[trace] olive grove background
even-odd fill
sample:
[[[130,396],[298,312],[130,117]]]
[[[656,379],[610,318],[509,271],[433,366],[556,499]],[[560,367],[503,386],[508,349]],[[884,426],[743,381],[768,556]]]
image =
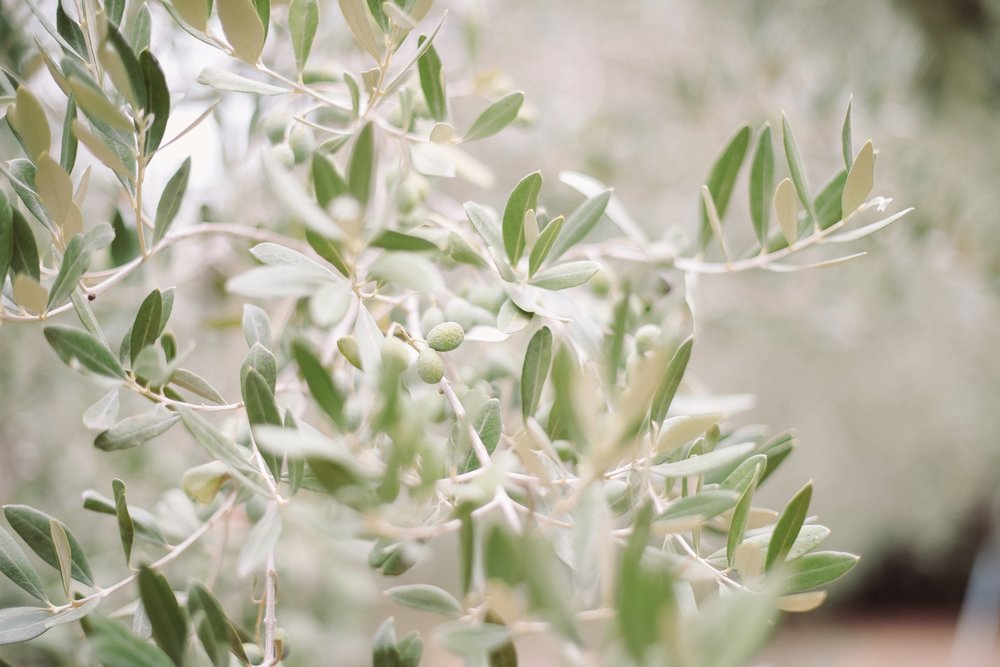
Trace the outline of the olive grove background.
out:
[[[757,126],[783,108],[796,125],[799,144],[815,184],[838,163],[837,138],[845,106],[853,94],[855,143],[875,137],[880,150],[876,191],[917,209],[904,222],[865,242],[870,255],[845,265],[787,276],[763,273],[701,277],[697,298],[700,338],[691,367],[697,378],[721,393],[755,394],[757,407],[746,418],[781,430],[795,426],[800,446],[768,492],[785,499],[809,476],[818,482],[813,508],[834,531],[831,546],[864,555],[858,569],[831,591],[837,598],[826,613],[839,620],[877,610],[884,616],[930,615],[946,626],[941,642],[949,644],[975,553],[987,542],[1000,471],[1000,361],[996,332],[1000,317],[1000,113],[1000,1],[787,0],[736,2],[720,0],[547,0],[451,1],[447,29],[436,41],[443,60],[479,86],[503,86],[508,79],[525,92],[534,121],[472,151],[505,184],[536,167],[553,176],[564,168],[587,173],[611,185],[635,219],[650,231],[675,225],[694,236],[699,188],[721,143],[743,119]],[[149,508],[171,500],[161,495],[189,464],[170,447],[187,436],[177,429],[156,446],[111,457],[94,450],[78,419],[92,398],[85,381],[66,372],[34,326],[0,328],[0,502],[42,502],[52,514],[73,516],[79,537],[103,520],[80,510],[79,493],[114,476],[154,479],[129,488],[131,501]],[[183,155],[194,154],[190,201],[211,201],[205,209],[184,212],[193,219],[264,222],[275,205],[247,160],[247,124],[261,113],[252,100],[229,97],[217,108],[215,124],[202,124],[153,167],[149,183],[160,188]],[[212,326],[216,339],[201,337],[191,360],[198,368],[237,368],[243,351],[227,346],[238,332],[241,305],[222,290],[225,277],[248,265],[245,243],[214,239],[201,246],[201,257],[178,256],[160,269],[175,277],[178,291],[174,328]],[[353,554],[298,550],[301,569],[315,574],[316,586],[290,592],[310,602],[310,615],[293,623],[315,629],[314,641],[362,657],[368,646],[339,642],[329,629],[374,625],[378,598],[351,569],[364,567],[365,548]],[[16,0],[0,0],[0,51],[6,64],[20,62],[29,12]],[[191,81],[214,54],[178,37],[183,46],[166,65],[169,81]],[[775,665],[832,665],[836,655],[799,655],[793,638],[779,641],[765,658]],[[333,13],[324,17],[316,49],[343,50],[351,36]],[[203,97],[177,109],[179,128],[217,95],[206,87]],[[135,280],[120,287],[121,298],[136,301],[153,286]],[[210,378],[225,393],[238,393],[232,372]],[[113,330],[116,308],[98,299],[93,306]],[[6,160],[15,145],[6,128],[0,129],[0,152]],[[261,121],[281,117],[281,108],[266,108]],[[826,617],[799,620],[815,625],[821,637]],[[114,333],[121,334],[131,322],[121,317]],[[424,563],[418,567],[447,569],[448,563]]]

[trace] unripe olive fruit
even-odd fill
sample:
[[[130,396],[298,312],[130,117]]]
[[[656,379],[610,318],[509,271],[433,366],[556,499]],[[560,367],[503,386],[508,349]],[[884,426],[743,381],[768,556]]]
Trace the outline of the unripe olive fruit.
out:
[[[295,163],[295,156],[291,147],[286,143],[276,144],[272,149],[272,155],[276,161],[287,168],[291,168]]]
[[[381,357],[384,368],[399,372],[401,372],[409,366],[411,361],[411,350],[405,343],[396,338],[390,337],[385,340],[381,348]]]
[[[453,350],[460,346],[464,340],[465,332],[462,326],[459,323],[452,321],[441,323],[430,330],[427,335],[427,342],[429,346],[435,350],[444,352]]]
[[[243,649],[251,664],[257,664],[265,658],[261,647],[254,643],[243,643]]]
[[[662,334],[661,330],[657,325],[651,324],[647,324],[640,327],[635,333],[635,343],[636,349],[639,354],[645,354],[651,351],[659,341]]]
[[[417,358],[417,373],[421,380],[429,384],[436,384],[441,381],[444,375],[444,366],[442,358],[438,352],[430,348],[426,348],[420,352]]]
[[[301,125],[296,125],[289,133],[288,143],[293,153],[295,163],[301,163],[309,158],[315,147],[315,141],[313,133],[310,129]]]

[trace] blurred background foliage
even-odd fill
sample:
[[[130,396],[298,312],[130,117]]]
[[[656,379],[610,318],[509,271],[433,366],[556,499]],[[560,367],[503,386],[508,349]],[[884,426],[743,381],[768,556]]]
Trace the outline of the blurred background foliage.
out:
[[[767,491],[771,505],[789,497],[807,476],[816,479],[815,509],[834,531],[831,546],[864,554],[859,571],[833,590],[842,603],[864,610],[873,604],[952,611],[962,597],[973,555],[988,530],[990,509],[1000,477],[1000,359],[995,328],[1000,321],[1000,149],[1000,0],[782,0],[737,2],[722,0],[550,0],[546,2],[452,0],[448,25],[436,44],[448,71],[472,85],[522,88],[535,113],[532,124],[472,150],[502,184],[538,167],[550,178],[564,168],[588,173],[613,186],[630,213],[655,237],[677,228],[694,239],[698,191],[718,148],[741,121],[777,123],[776,108],[790,115],[814,188],[838,167],[837,138],[846,103],[853,94],[855,146],[872,136],[880,152],[876,191],[916,210],[902,223],[866,242],[870,255],[842,266],[787,277],[768,273],[703,277],[697,295],[700,333],[692,368],[701,381],[719,392],[756,394],[752,422],[797,430],[800,449]],[[150,508],[194,461],[179,429],[155,447],[110,456],[95,451],[78,418],[94,396],[85,379],[66,372],[33,325],[0,328],[0,501],[34,503],[71,521],[81,538],[107,521],[80,510],[80,491],[154,469],[161,483],[134,485],[129,499]],[[213,336],[201,337],[192,361],[227,395],[237,394],[239,304],[223,294],[223,278],[248,263],[245,243],[211,240],[196,260],[179,254],[104,297],[135,303],[164,275],[179,285],[174,328],[183,345],[192,332],[212,324]],[[267,222],[269,205],[244,161],[248,124],[262,116],[253,99],[228,97],[215,113],[218,127],[203,126],[152,169],[151,182],[163,183],[192,145],[213,157],[195,161],[190,199],[206,203],[192,218]],[[343,602],[311,618],[320,637],[330,621],[370,625],[355,603],[375,604],[337,564],[364,564],[359,553],[325,554],[331,568],[318,567],[312,551],[300,557]],[[0,0],[0,56],[5,66],[28,77],[39,68],[24,27],[30,14],[20,0]],[[186,54],[167,75],[172,86],[191,82],[203,65],[198,44],[163,29],[170,22],[158,19],[154,44],[178,40]],[[351,37],[329,11],[316,50],[342,54]],[[131,316],[99,298],[94,307],[113,332],[124,333]],[[742,184],[737,190],[728,227],[751,238]],[[215,96],[207,89],[177,113],[180,128]],[[3,159],[15,156],[15,144],[4,125],[0,137]],[[91,210],[86,215],[108,221],[111,210]],[[345,655],[366,649],[347,645]]]

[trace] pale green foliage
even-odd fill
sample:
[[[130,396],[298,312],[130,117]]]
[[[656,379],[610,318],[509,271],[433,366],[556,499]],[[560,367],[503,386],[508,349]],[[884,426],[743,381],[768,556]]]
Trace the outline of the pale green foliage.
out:
[[[297,599],[277,596],[279,579],[293,582],[304,573],[281,565],[280,546],[296,536],[340,542],[369,541],[371,578],[398,576],[457,534],[460,591],[422,582],[388,589],[390,600],[446,618],[432,639],[475,664],[515,665],[518,637],[544,627],[564,647],[592,644],[582,623],[606,623],[608,639],[592,648],[613,664],[737,666],[758,647],[776,610],[804,610],[822,602],[821,587],[852,569],[854,555],[813,551],[829,531],[808,518],[811,482],[777,515],[754,505],[754,494],[792,449],[794,439],[731,426],[732,408],[694,393],[688,367],[696,342],[684,288],[687,273],[803,269],[780,261],[807,246],[860,239],[900,218],[902,214],[846,232],[847,218],[869,206],[875,155],[870,141],[853,157],[849,116],[842,134],[846,170],[819,194],[811,192],[787,118],[780,125],[788,176],[776,186],[771,127],[741,126],[711,168],[701,193],[700,237],[690,248],[676,247],[666,235],[650,244],[609,188],[586,176],[568,173],[560,178],[586,197],[574,210],[550,214],[544,204],[556,201],[537,170],[490,193],[463,207],[435,185],[444,177],[489,182],[463,144],[489,138],[520,121],[525,99],[517,90],[492,91],[472,120],[451,117],[444,61],[433,45],[444,18],[428,1],[298,0],[272,15],[268,0],[176,1],[166,9],[183,30],[230,57],[228,69],[211,66],[173,92],[148,47],[151,20],[173,26],[138,3],[107,2],[91,27],[59,10],[50,42],[39,41],[66,110],[59,162],[52,154],[54,122],[26,83],[10,95],[7,121],[26,153],[1,169],[20,204],[0,189],[0,282],[7,282],[0,323],[33,322],[74,310],[83,326],[45,325],[43,334],[60,359],[98,384],[83,419],[100,451],[150,448],[179,423],[203,452],[174,483],[183,510],[158,516],[128,504],[122,480],[112,482],[113,501],[89,491],[83,507],[115,517],[128,571],[97,584],[81,543],[62,522],[23,504],[3,508],[13,533],[61,577],[67,601],[59,601],[13,536],[0,528],[0,573],[47,606],[0,609],[0,643],[30,640],[55,625],[82,620],[93,655],[107,665],[279,664],[297,631],[277,624]],[[261,112],[251,128],[251,159],[263,163],[260,184],[280,214],[263,229],[241,224],[194,224],[188,214],[198,157],[180,161],[154,203],[144,178],[163,143],[173,94],[207,89],[255,98]],[[238,368],[188,370],[187,348],[168,329],[175,296],[167,281],[122,311],[131,326],[114,346],[88,300],[145,271],[155,259],[216,235],[249,239],[257,265],[226,279],[231,300],[259,299],[241,308],[246,357]],[[167,581],[163,568],[241,513],[252,523],[240,544],[219,553],[220,586],[252,588],[251,574],[260,578],[261,610],[224,608],[209,588],[178,567]],[[325,16],[342,18],[369,61],[363,71],[334,76],[316,68]],[[82,219],[89,173],[76,166],[76,140],[118,181],[112,225]],[[749,162],[750,220],[758,245],[734,256],[722,231],[732,192]],[[374,665],[419,665],[425,641],[414,632],[397,639],[390,617],[371,642]],[[117,590],[132,593],[132,630],[93,611]],[[240,401],[229,401],[206,377],[223,371],[238,379]],[[160,521],[189,519],[184,535],[168,549]],[[154,406],[120,416],[120,393],[132,393]],[[616,229],[626,238],[593,243],[594,232]],[[226,38],[204,31],[213,12]],[[436,24],[425,36],[414,34],[426,16]],[[329,655],[314,655],[300,664],[322,664]],[[271,70],[272,57],[295,74]]]

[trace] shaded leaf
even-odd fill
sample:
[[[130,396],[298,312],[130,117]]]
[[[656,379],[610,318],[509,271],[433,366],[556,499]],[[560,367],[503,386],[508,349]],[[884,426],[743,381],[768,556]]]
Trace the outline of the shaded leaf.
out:
[[[499,132],[516,119],[524,100],[524,95],[520,92],[514,92],[507,95],[493,103],[479,115],[463,138],[464,143],[473,141],[491,136]]]
[[[50,525],[54,518],[34,508],[24,505],[4,505],[4,514],[12,528],[41,559],[54,568],[59,569],[59,559],[52,539]],[[82,547],[72,533],[63,525],[71,550],[72,569],[71,574],[72,578],[88,586],[94,585],[92,572]]]

